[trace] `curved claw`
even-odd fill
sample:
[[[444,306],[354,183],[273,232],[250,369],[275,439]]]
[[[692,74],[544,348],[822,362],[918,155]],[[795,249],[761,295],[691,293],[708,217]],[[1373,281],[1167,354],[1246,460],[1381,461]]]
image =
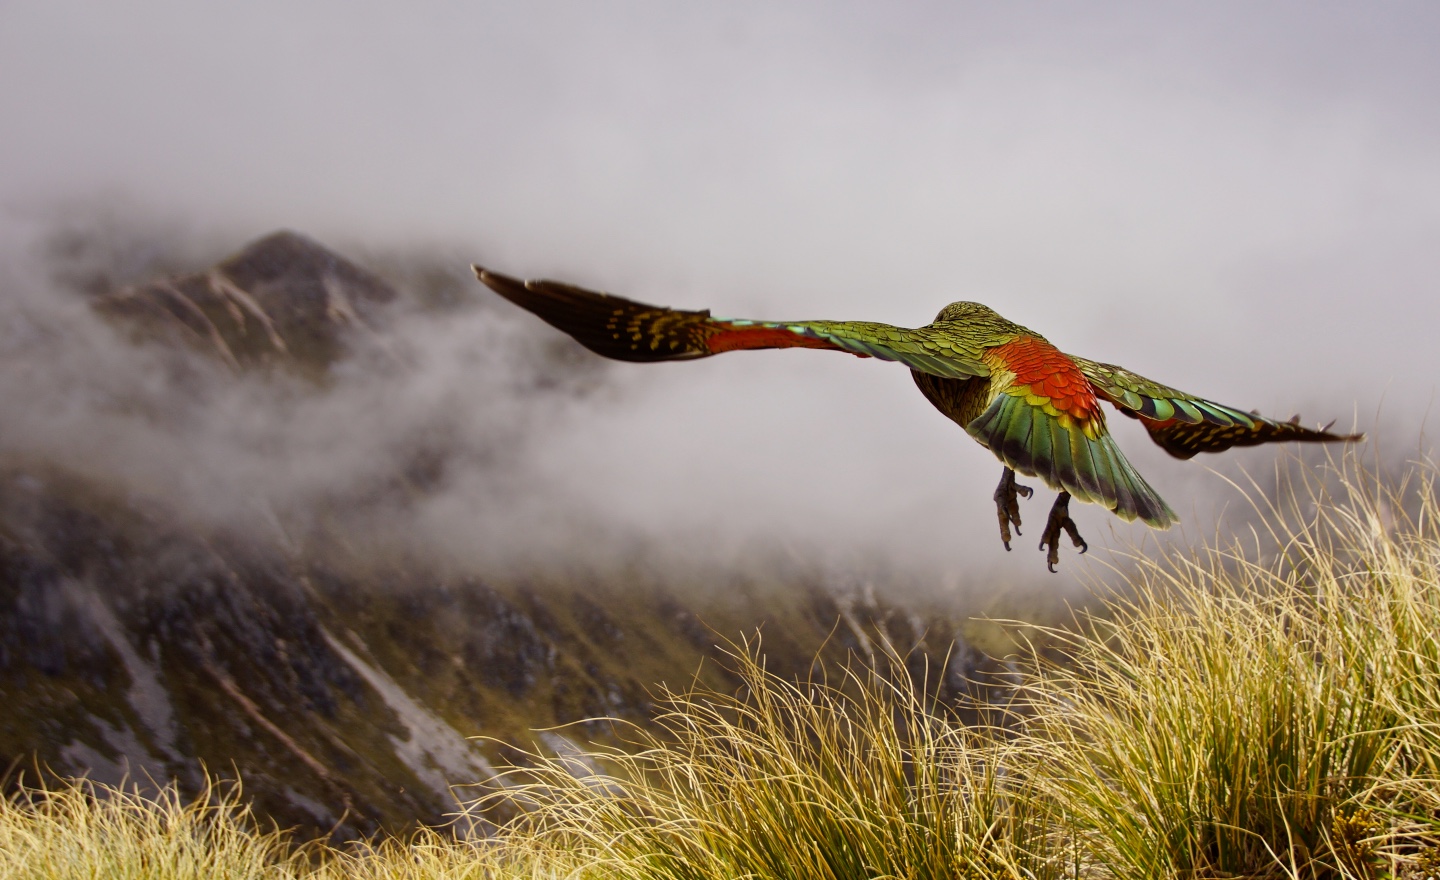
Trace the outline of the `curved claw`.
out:
[[[1014,470],[1007,467],[1002,474],[1002,478],[993,495],[997,508],[997,513],[1002,541],[1006,550],[1010,551],[1011,529],[1012,524],[1016,535],[1023,535],[1020,531],[1021,520],[1018,502],[1018,497],[1030,498],[1033,494],[1033,488],[1016,483]]]
[[[1047,567],[1051,573],[1057,573],[1055,567],[1059,560],[1058,541],[1062,530],[1068,535],[1074,545],[1082,555],[1088,551],[1088,545],[1079,534],[1078,528],[1068,513],[1069,492],[1060,492],[1050,512],[1046,527],[1039,542],[1039,549],[1047,551]]]

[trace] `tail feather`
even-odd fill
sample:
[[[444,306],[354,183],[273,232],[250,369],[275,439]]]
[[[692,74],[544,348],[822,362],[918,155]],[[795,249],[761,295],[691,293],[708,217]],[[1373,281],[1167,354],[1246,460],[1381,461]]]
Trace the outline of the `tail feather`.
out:
[[[1032,419],[1017,417],[1001,423],[999,427],[1003,434],[1001,443],[1004,453],[1008,456],[1021,456],[1029,446],[1035,425]]]
[[[1094,503],[1112,502],[1116,500],[1113,485],[1102,485],[1100,468],[1106,463],[1103,454],[1097,462],[1094,446],[1086,435],[1078,430],[1066,431],[1069,437],[1075,468],[1075,477],[1088,496],[1081,498]]]
[[[1125,458],[1117,455],[1112,457],[1110,466],[1117,477],[1113,482],[1116,489],[1117,498],[1116,509],[1138,510],[1143,502],[1137,497],[1132,486],[1136,481],[1144,482]]]
[[[1100,504],[1126,520],[1140,519],[1157,528],[1164,528],[1178,521],[1176,514],[1135,470],[1106,431],[1092,438],[1076,427],[1067,428],[1058,417],[1017,397],[1001,393],[990,406],[967,426],[967,432],[997,455],[1006,465],[1023,474],[1043,480],[1052,489],[1067,492],[1079,500]]]
[[[1030,444],[1032,461],[1049,463],[1035,474],[1049,485],[1057,482],[1055,467],[1055,440],[1052,430],[1053,420],[1047,419],[1044,412],[1033,408],[1028,408],[1032,427]]]

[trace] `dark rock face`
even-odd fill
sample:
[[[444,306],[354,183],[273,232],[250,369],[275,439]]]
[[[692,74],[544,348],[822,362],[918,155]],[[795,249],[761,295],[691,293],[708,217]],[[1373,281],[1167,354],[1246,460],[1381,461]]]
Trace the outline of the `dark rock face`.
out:
[[[447,820],[461,797],[449,786],[486,780],[499,749],[466,738],[482,734],[529,744],[532,729],[606,715],[645,721],[657,682],[683,686],[697,674],[715,686],[728,684],[721,666],[700,659],[720,653],[716,646],[762,627],[770,669],[804,675],[818,651],[863,653],[882,635],[913,654],[917,675],[952,658],[950,688],[963,687],[976,658],[950,649],[956,627],[951,620],[923,620],[872,600],[841,603],[820,585],[728,582],[719,590],[682,589],[637,569],[622,576],[574,576],[567,580],[491,579],[441,569],[402,555],[347,550],[347,535],[309,531],[323,540],[297,546],[283,536],[201,524],[164,502],[81,475],[40,455],[0,460],[0,725],[0,762],[115,782],[175,779],[193,787],[204,768],[223,775],[238,770],[259,814],[307,835],[357,836]],[[140,345],[183,346],[245,372],[281,371],[323,383],[358,334],[384,333],[386,307],[402,295],[375,276],[300,235],[277,232],[208,270],[101,295],[94,306]],[[604,736],[605,726],[596,723],[574,734]],[[428,491],[417,479],[405,491]]]
[[[282,230],[263,238],[208,270],[127,288],[101,297],[95,306],[103,313],[126,321],[132,330],[145,337],[183,342],[213,355],[236,369],[261,367],[286,368],[311,378],[319,378],[343,353],[346,334],[375,325],[382,307],[396,299],[398,293],[381,279],[299,234]]]

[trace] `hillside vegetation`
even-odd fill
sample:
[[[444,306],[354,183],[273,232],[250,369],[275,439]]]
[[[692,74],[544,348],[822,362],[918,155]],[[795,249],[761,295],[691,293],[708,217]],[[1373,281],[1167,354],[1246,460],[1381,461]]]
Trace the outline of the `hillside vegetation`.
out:
[[[739,646],[732,660],[745,685],[733,693],[700,687],[662,695],[658,726],[634,729],[626,747],[556,757],[524,756],[474,809],[502,823],[491,841],[464,843],[431,831],[359,847],[289,846],[283,835],[255,829],[237,792],[144,800],[78,783],[23,790],[5,803],[0,821],[0,877],[230,877],[981,878],[1440,878],[1440,538],[1433,466],[1383,489],[1351,461],[1323,471],[1295,468],[1300,478],[1243,541],[1162,559],[1144,559],[1098,609],[1062,630],[1015,625],[1017,639],[1037,646],[1008,682],[1012,697],[984,726],[966,725],[905,657],[822,669],[803,682],[767,672],[762,645]]]

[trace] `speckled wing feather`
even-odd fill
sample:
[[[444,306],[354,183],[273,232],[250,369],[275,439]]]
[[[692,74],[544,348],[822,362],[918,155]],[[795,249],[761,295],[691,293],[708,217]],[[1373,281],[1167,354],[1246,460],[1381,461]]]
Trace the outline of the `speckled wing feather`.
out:
[[[1298,416],[1288,421],[1276,421],[1253,412],[1249,413],[1165,386],[1117,366],[1099,363],[1071,355],[1098,395],[1116,406],[1119,411],[1142,422],[1155,443],[1177,458],[1188,459],[1202,452],[1217,452],[1239,446],[1250,446],[1273,442],[1344,442],[1363,440],[1363,434],[1334,434],[1325,429],[1312,429],[1299,425]]]
[[[524,281],[477,267],[473,269],[481,281],[504,298],[538,316],[547,323],[568,334],[590,350],[607,357],[626,361],[645,362],[704,357],[712,354],[705,342],[716,333],[707,311],[685,311],[646,305],[618,297],[552,281]]]
[[[859,356],[900,362],[915,370],[950,379],[989,375],[989,367],[961,343],[946,336],[879,323],[823,321],[774,322],[712,317],[708,310],[688,311],[650,305],[546,279],[523,281],[474,266],[478,278],[497,293],[568,334],[594,353],[620,360],[646,362],[700,358],[735,350],[802,347],[843,351]]]

